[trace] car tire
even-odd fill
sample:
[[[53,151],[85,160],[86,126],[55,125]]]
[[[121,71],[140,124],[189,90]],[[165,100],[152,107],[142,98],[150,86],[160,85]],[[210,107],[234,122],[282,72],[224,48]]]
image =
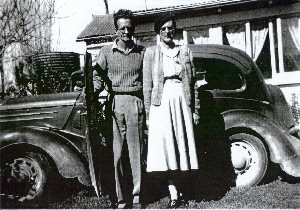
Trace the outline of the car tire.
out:
[[[236,181],[236,187],[245,187],[254,186],[260,183],[263,179],[267,171],[268,165],[269,164],[268,155],[265,147],[261,140],[255,136],[249,134],[243,133],[237,133],[239,134],[234,134],[230,136],[231,144],[231,158],[234,169],[237,176]]]
[[[46,194],[47,189],[47,185],[50,181],[50,177],[51,167],[48,160],[45,155],[35,152],[23,151],[16,154],[9,153],[6,157],[1,158],[1,194],[7,198],[21,202],[25,202],[36,201]]]

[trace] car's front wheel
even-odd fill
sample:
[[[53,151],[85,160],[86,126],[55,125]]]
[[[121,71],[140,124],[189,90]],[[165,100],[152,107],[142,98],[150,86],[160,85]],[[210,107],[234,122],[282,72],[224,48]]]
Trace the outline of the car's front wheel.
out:
[[[235,172],[237,176],[236,181],[236,186],[239,187],[250,186],[254,186],[260,183],[264,177],[266,173],[268,165],[268,155],[266,149],[264,145],[260,139],[252,135],[244,133],[237,133],[239,134],[234,134],[230,136],[231,144],[231,156],[232,162]]]
[[[21,202],[35,200],[39,198],[44,194],[48,180],[49,182],[50,166],[48,159],[41,153],[25,151],[14,154],[14,152],[5,155],[4,158],[2,154],[1,167],[1,195],[11,199],[17,200]]]

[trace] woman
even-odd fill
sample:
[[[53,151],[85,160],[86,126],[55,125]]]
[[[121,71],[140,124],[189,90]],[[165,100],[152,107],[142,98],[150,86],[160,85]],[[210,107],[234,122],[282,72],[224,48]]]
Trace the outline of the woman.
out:
[[[155,32],[160,35],[161,44],[148,48],[145,53],[143,68],[143,78],[144,100],[149,131],[147,163],[147,172],[157,172],[164,171],[168,172],[168,176],[170,197],[169,208],[175,208],[179,206],[179,199],[181,192],[178,192],[178,180],[182,178],[182,173],[194,169],[198,169],[198,163],[194,137],[191,107],[194,107],[194,72],[191,51],[185,46],[176,46],[173,40],[176,27],[174,16],[170,15],[157,20],[155,23]],[[194,113],[194,120],[199,117]]]

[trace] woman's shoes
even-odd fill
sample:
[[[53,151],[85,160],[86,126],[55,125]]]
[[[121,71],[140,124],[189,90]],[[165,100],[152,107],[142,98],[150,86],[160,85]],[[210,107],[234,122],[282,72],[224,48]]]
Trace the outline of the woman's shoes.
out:
[[[184,207],[188,207],[189,205],[189,204],[188,200],[184,199],[183,198],[182,203]]]
[[[181,203],[184,207],[188,207],[189,206],[189,202],[188,199],[186,199],[183,195],[182,197],[182,193],[179,198],[181,202]]]
[[[168,204],[168,208],[171,209],[178,208],[180,206],[180,202],[176,199],[172,200],[170,200]]]
[[[172,200],[171,198],[168,204],[168,208],[170,209],[175,208],[181,207],[179,206],[188,207],[189,205],[189,201],[183,197],[181,196],[179,196],[179,199],[174,199]]]

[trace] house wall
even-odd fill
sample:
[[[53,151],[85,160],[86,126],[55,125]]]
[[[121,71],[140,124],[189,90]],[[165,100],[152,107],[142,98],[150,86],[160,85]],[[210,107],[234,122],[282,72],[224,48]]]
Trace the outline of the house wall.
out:
[[[275,6],[249,9],[239,8],[242,11],[237,11],[237,9],[225,10],[219,9],[217,13],[211,14],[209,13],[204,15],[200,13],[198,16],[186,15],[177,19],[177,26],[181,31],[183,40],[178,39],[180,43],[189,44],[216,44],[229,45],[240,49],[244,51],[251,57],[252,57],[264,75],[266,83],[280,86],[290,104],[294,93],[300,101],[300,7],[300,3],[293,4],[286,4]],[[144,23],[142,27],[139,27],[139,33],[154,30],[150,28],[147,29],[147,23]]]
[[[216,44],[229,45],[241,49],[254,59],[264,75],[266,83],[270,84],[277,85],[282,89],[288,101],[291,102],[292,94],[296,94],[300,100],[300,8],[300,3],[286,4],[248,9],[236,7],[234,9],[224,10],[221,8],[212,13],[208,13],[199,12],[199,15],[192,15],[187,11],[185,15],[178,16],[177,21],[177,28],[178,28],[176,40],[178,44]],[[159,40],[154,32],[152,19],[151,22],[144,22],[136,26],[135,39],[137,43],[146,46],[157,44]],[[95,53],[100,49],[102,44],[100,44],[96,47],[92,46]],[[295,31],[291,34],[291,29]]]

